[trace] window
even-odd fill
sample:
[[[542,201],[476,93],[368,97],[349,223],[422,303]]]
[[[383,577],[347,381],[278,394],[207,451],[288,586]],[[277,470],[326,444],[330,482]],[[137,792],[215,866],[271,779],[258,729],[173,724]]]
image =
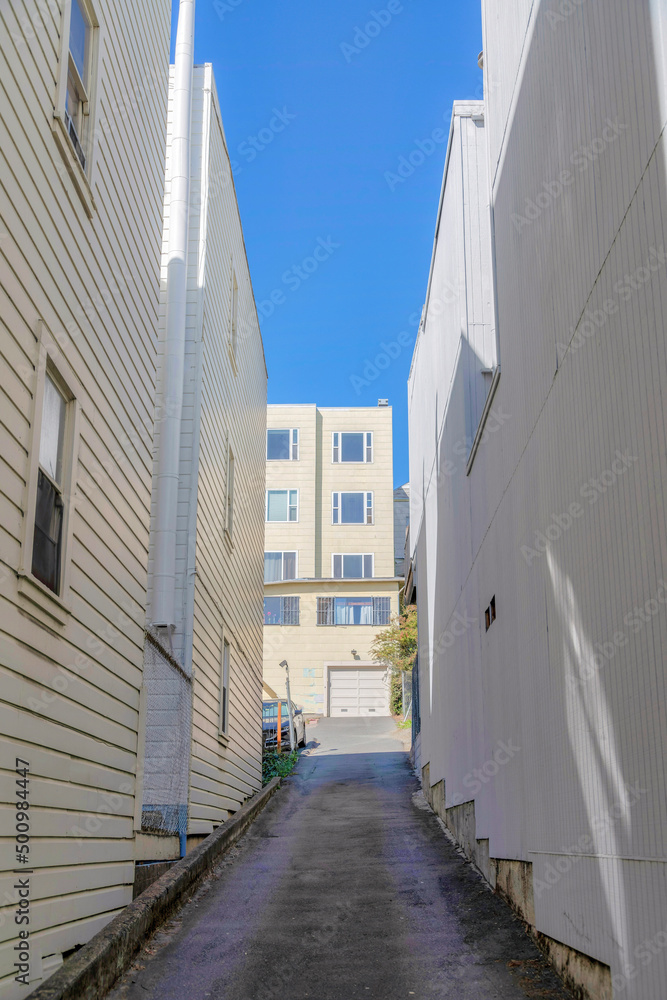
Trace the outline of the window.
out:
[[[63,494],[63,462],[67,407],[67,402],[51,375],[47,373],[44,381],[42,419],[39,447],[39,462],[33,540],[31,573],[34,577],[56,594],[60,593],[64,507]]]
[[[65,183],[73,182],[89,217],[93,217],[95,207],[91,185],[93,173],[97,114],[97,82],[98,68],[101,64],[99,23],[93,9],[93,0],[64,0],[59,5],[62,11],[58,76],[51,123],[53,134],[66,168],[61,174]]]
[[[390,597],[325,597],[317,599],[317,625],[329,626],[338,625],[369,625],[380,626],[389,624],[391,609]]]
[[[332,575],[334,579],[352,579],[373,578],[373,554],[333,554],[332,559]]]
[[[267,460],[293,460],[295,461],[299,459],[299,433],[298,429],[269,429],[267,432]]]
[[[327,626],[334,625],[334,621],[335,597],[317,597],[317,625]]]
[[[297,578],[297,552],[264,552],[264,582],[268,583],[286,580],[292,580]]]
[[[231,538],[233,523],[234,480],[235,465],[233,451],[228,444],[227,478],[226,499],[226,512],[225,527],[227,532]]]
[[[332,437],[332,463],[369,463],[373,461],[373,432],[333,432]]]
[[[71,0],[66,96],[65,101],[65,124],[77,157],[85,172],[87,164],[88,130],[91,98],[92,26],[90,17],[81,0]]]
[[[332,524],[373,524],[373,492],[344,492],[332,494]]]
[[[278,707],[278,701],[272,701],[274,702],[263,703],[262,712],[262,717],[264,721],[270,721],[275,720],[277,723]],[[281,701],[281,721],[284,725],[285,720],[289,720],[289,711],[287,701]]]
[[[298,490],[286,490],[267,490],[266,511],[266,518],[267,522],[294,522],[298,521]]]
[[[80,412],[80,402],[85,392],[41,320],[37,325],[39,342],[29,458],[28,478],[20,563],[18,571],[18,590],[21,602],[46,625],[65,624],[70,613],[71,550],[75,520],[73,498],[76,493]]]
[[[236,364],[237,343],[238,333],[238,285],[234,269],[232,266],[231,308],[230,335],[229,343],[232,360]]]
[[[299,625],[299,611],[300,597],[264,597],[264,625]]]
[[[388,597],[373,597],[373,603],[374,625],[379,626],[387,625],[390,623],[391,609],[391,599]]]
[[[230,657],[230,646],[228,641],[224,639],[223,644],[221,671],[221,688],[220,711],[220,733],[224,735],[228,732],[229,700],[229,679]]]

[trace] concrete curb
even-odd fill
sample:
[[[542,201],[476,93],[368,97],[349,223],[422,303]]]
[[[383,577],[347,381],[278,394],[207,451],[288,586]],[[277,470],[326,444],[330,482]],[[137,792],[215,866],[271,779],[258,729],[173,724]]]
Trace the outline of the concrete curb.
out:
[[[137,952],[148,937],[196,887],[199,881],[220,855],[240,838],[279,787],[282,780],[277,776],[196,848],[151,885],[73,956],[52,976],[28,996],[25,1000],[96,1000],[104,995],[131,963]]]

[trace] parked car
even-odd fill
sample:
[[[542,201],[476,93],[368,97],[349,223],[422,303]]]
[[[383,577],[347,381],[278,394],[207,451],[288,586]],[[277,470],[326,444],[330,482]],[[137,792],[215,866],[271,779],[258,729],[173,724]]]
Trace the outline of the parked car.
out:
[[[263,734],[264,747],[275,747],[277,743],[278,700],[265,700],[263,704],[262,712]],[[306,744],[306,727],[302,709],[299,708],[292,702],[296,740],[298,746],[303,748]],[[286,700],[281,700],[281,739],[283,746],[289,747],[290,743],[289,718],[288,704]]]

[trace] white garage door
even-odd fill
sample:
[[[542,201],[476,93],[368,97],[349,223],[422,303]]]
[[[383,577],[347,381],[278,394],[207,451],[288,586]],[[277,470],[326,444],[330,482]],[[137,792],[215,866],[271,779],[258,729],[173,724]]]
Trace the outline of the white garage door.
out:
[[[329,696],[330,716],[346,716],[350,717],[369,716],[390,716],[389,695],[386,672],[383,668],[362,668],[358,669],[338,668],[329,668]]]

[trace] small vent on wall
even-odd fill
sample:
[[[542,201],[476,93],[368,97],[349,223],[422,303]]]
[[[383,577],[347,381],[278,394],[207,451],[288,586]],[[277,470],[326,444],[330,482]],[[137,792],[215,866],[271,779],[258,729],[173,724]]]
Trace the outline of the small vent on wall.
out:
[[[485,619],[486,631],[488,631],[492,624],[496,619],[496,600],[495,595],[492,598],[490,603],[485,612]]]

